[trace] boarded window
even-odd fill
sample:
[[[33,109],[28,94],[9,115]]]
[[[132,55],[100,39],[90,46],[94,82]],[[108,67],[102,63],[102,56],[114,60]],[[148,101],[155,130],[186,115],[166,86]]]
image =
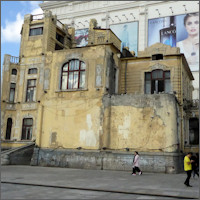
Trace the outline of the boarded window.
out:
[[[24,140],[31,140],[32,138],[32,133],[33,123],[33,119],[31,118],[27,118],[23,119],[22,131],[22,135],[21,139]]]

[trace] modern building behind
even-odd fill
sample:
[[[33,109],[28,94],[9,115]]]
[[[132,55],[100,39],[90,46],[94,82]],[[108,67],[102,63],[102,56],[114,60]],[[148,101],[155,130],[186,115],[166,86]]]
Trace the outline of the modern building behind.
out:
[[[142,51],[147,47],[158,42],[166,44],[174,47],[181,46],[177,43],[187,38],[188,34],[184,24],[184,17],[188,14],[195,13],[199,13],[199,1],[99,1],[45,1],[40,5],[43,10],[50,10],[52,13],[57,15],[57,19],[69,26],[75,27],[78,46],[86,45],[85,38],[87,39],[89,23],[90,19],[95,18],[98,24],[101,28],[110,28],[119,38],[122,42],[121,49],[124,45],[128,46],[130,51],[135,51],[136,55],[138,51]],[[198,35],[197,42],[194,50],[196,54],[191,57],[187,50],[191,47],[181,47],[181,53],[184,53],[189,65],[195,79],[193,82],[193,99],[199,99],[199,48],[198,44],[199,38],[198,24],[196,27]],[[173,34],[169,34],[170,31]]]

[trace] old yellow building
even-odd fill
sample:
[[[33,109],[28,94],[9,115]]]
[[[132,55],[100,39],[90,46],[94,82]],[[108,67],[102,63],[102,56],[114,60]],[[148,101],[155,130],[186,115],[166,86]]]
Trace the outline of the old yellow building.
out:
[[[141,167],[146,171],[169,172],[169,173],[178,172],[182,163],[183,153],[189,151],[198,151],[198,144],[187,146],[185,141],[189,141],[189,121],[191,117],[198,119],[198,111],[192,109],[188,102],[192,102],[192,83],[193,77],[183,54],[180,54],[179,49],[158,43],[138,53],[138,57],[134,57],[134,52],[129,52],[127,48],[120,52],[121,42],[110,29],[102,29],[98,27],[95,19],[90,21],[88,45],[84,47],[76,47],[76,42],[74,36],[75,28],[69,28],[60,22],[47,10],[40,19],[36,19],[31,15],[26,15],[21,33],[22,37],[19,59],[6,54],[4,59],[1,112],[2,120],[2,130],[1,134],[2,148],[11,148],[21,146],[35,141],[34,151],[30,165],[55,166],[81,168],[131,170],[133,151],[138,150],[141,155]]]

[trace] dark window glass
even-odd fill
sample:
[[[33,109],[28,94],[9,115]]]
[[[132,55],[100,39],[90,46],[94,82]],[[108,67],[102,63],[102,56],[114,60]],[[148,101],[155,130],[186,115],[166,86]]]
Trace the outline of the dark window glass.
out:
[[[199,145],[199,119],[197,118],[190,118],[189,121],[189,141],[191,145]]]
[[[28,70],[28,74],[37,74],[37,68],[32,68]]]
[[[33,120],[32,118],[26,118],[24,119],[23,120],[22,131],[22,135],[21,139],[24,140],[31,140],[32,138],[32,134]]]
[[[61,35],[57,33],[56,34],[56,39],[63,44],[64,44],[64,37]]]
[[[71,60],[71,61],[65,64],[62,68],[61,85],[61,90],[73,89],[84,88],[85,86],[85,63],[81,61],[77,60]]]
[[[55,44],[55,50],[62,50],[64,48],[62,47],[57,44]]]
[[[31,28],[29,34],[29,36],[42,35],[43,33],[43,27],[38,27],[40,28]]]
[[[152,94],[162,92],[169,93],[171,90],[170,75],[170,71],[165,71],[165,72],[162,70],[155,70],[151,72],[146,72],[145,75],[145,93],[148,94]]]
[[[7,123],[6,134],[6,138],[4,139],[10,140],[11,136],[12,124],[12,118],[8,118]]]
[[[17,75],[17,70],[16,69],[12,69],[12,75]]]
[[[163,54],[154,54],[156,55],[152,55],[152,60],[163,60]]]

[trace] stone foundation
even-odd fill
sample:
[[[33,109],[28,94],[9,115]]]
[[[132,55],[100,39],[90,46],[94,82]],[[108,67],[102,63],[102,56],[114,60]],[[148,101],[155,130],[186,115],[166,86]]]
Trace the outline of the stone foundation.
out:
[[[31,165],[47,166],[52,167],[58,167],[75,168],[84,169],[105,170],[115,170],[132,171],[133,153],[127,152],[108,151],[88,150],[83,150],[49,149],[45,149],[35,148],[33,156],[31,161]],[[169,173],[178,173],[183,172],[183,155],[179,153],[154,153],[140,152],[140,167],[142,171],[146,172]]]

